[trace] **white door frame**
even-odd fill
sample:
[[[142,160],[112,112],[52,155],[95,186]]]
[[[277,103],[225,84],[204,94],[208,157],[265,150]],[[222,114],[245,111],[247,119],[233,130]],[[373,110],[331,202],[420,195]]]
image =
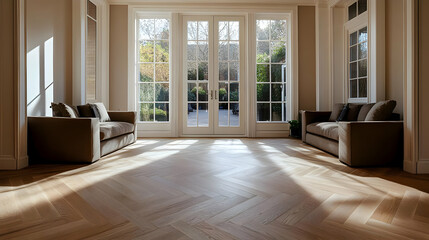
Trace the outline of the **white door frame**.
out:
[[[246,89],[245,79],[242,77],[246,75],[245,64],[245,48],[245,20],[244,16],[229,16],[207,15],[202,16],[188,15],[182,16],[182,55],[181,68],[182,72],[180,81],[182,98],[181,111],[182,136],[194,135],[203,136],[216,136],[220,135],[237,136],[246,136],[246,123],[245,118],[247,118]],[[208,42],[209,46],[208,83],[208,110],[209,118],[208,127],[189,127],[187,124],[188,109],[187,94],[187,62],[187,21],[208,21],[209,25],[209,35]],[[239,107],[240,125],[237,127],[218,127],[219,102],[218,95],[219,91],[218,82],[219,77],[218,50],[218,21],[239,21],[240,30],[239,34],[240,54],[240,68]]]

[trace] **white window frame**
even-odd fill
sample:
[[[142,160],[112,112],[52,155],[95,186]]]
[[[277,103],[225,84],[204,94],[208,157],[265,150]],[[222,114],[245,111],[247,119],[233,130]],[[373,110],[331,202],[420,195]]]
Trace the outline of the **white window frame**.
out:
[[[87,0],[74,0],[72,4],[72,33],[73,37],[72,42],[72,54],[73,76],[72,80],[73,90],[73,105],[81,105],[87,103],[86,94],[86,46],[87,24]],[[104,0],[91,0],[91,2],[97,6],[97,23],[96,74],[96,99],[90,101],[92,102],[103,102],[107,109],[109,108],[109,4]]]
[[[291,12],[278,14],[256,14],[254,23],[255,40],[253,44],[255,62],[250,74],[253,74],[254,81],[252,84],[254,88],[254,120],[256,123],[256,137],[277,136],[284,136],[289,130],[289,125],[287,121],[297,119],[298,105],[298,82],[297,84],[298,74],[297,68],[298,66],[297,61],[298,57],[297,55],[298,43],[297,39],[298,35],[297,30],[297,22],[294,18],[295,16],[291,10]],[[256,121],[257,114],[256,83],[257,85],[256,72],[256,20],[287,20],[287,36],[286,45],[287,57],[286,61],[287,73],[286,87],[287,85],[286,106],[286,122],[273,121],[273,122]]]
[[[178,62],[181,64],[171,64],[170,69],[171,73],[170,98],[175,100],[171,101],[170,110],[170,124],[156,123],[156,125],[152,124],[143,123],[138,123],[138,137],[177,137],[184,136],[181,124],[184,120],[182,116],[178,113],[182,107],[182,90],[181,86],[182,66],[180,55],[182,55],[180,32],[182,24],[182,15],[207,15],[230,16],[244,16],[248,31],[245,36],[246,47],[247,53],[245,62],[247,71],[242,73],[243,78],[247,79],[246,87],[247,113],[244,117],[247,123],[244,137],[284,137],[289,135],[289,123],[256,123],[256,38],[250,36],[256,36],[256,16],[271,16],[280,15],[289,17],[289,24],[290,50],[288,51],[290,63],[290,84],[289,88],[290,106],[288,108],[291,112],[288,116],[292,119],[297,119],[298,113],[298,33],[297,29],[298,25],[298,7],[286,4],[261,6],[258,4],[226,4],[221,9],[218,5],[195,4],[191,7],[180,4],[171,4],[165,7],[165,4],[147,3],[142,4],[128,5],[128,62],[133,63],[135,58],[135,17],[137,12],[143,12],[160,16],[171,16],[170,47],[171,54],[170,59],[171,63]],[[135,111],[136,107],[135,70],[134,64],[128,64],[128,110]],[[217,135],[219,137],[238,136],[236,135]]]
[[[347,96],[347,102],[352,103],[368,103],[370,96],[370,89],[371,83],[370,68],[371,64],[370,63],[370,50],[371,52],[370,45],[370,29],[368,17],[369,7],[368,5],[367,11],[358,15],[349,21],[345,22],[344,27],[344,58],[343,62],[345,67],[344,76],[344,86],[345,96]],[[350,66],[349,62],[350,56],[350,34],[363,28],[367,27],[368,36],[367,43],[368,48],[367,57],[367,97],[363,98],[350,98],[350,82],[349,78],[350,70]],[[346,19],[348,19],[348,7],[358,1],[356,0],[347,5],[346,8],[347,12]]]
[[[151,127],[156,127],[161,124],[170,124],[171,119],[170,115],[171,103],[171,95],[172,97],[171,91],[172,75],[171,66],[172,68],[171,61],[172,54],[171,41],[171,16],[167,14],[166,15],[160,14],[153,14],[138,12],[135,19],[135,30],[136,32],[134,41],[135,47],[135,56],[134,60],[135,70],[135,76],[134,74],[135,80],[135,100],[136,104],[135,108],[137,112],[138,116],[137,122],[147,125],[148,124],[155,124]],[[169,59],[168,63],[169,67],[169,82],[168,80],[169,88],[169,102],[168,100],[169,108],[169,113],[168,111],[169,121],[164,121],[156,122],[154,114],[154,121],[140,121],[140,105],[139,107],[140,102],[139,99],[140,95],[139,91],[140,91],[139,85],[141,84],[138,80],[139,71],[136,66],[140,63],[138,60],[140,56],[138,54],[139,43],[138,36],[138,25],[137,21],[140,19],[167,19],[169,22],[169,36],[168,40],[169,46]],[[154,110],[156,105],[155,96],[152,102],[154,105]],[[154,84],[157,84],[156,80],[154,80]],[[156,62],[154,58],[154,63],[156,66]],[[154,57],[155,59],[155,54]]]

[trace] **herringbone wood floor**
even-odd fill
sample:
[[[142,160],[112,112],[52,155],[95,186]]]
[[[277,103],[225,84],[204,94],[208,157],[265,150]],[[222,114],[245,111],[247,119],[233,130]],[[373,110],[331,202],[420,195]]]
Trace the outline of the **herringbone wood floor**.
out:
[[[36,165],[17,172],[0,172],[0,239],[238,239],[429,239],[429,176],[416,176],[405,173],[398,169],[355,169],[345,166],[332,156],[292,139],[146,139],[110,155],[91,165]]]

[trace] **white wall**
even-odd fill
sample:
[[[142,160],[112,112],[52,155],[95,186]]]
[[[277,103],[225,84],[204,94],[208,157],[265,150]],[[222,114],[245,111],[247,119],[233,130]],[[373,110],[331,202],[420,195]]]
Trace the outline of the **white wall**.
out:
[[[49,107],[52,101],[59,102],[71,103],[72,97],[72,64],[71,60],[72,36],[71,26],[72,0],[26,0],[26,4],[27,56],[27,116],[49,116],[53,113]]]

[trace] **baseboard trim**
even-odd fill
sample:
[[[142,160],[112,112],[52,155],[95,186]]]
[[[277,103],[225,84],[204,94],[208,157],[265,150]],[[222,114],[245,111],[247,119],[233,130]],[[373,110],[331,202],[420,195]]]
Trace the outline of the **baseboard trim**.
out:
[[[17,169],[21,169],[29,166],[29,159],[27,155],[24,156],[19,158],[18,160]]]
[[[406,172],[414,174],[417,174],[417,170],[416,163],[412,161],[408,161],[404,160],[403,163],[403,170]]]
[[[428,174],[429,172],[429,159],[422,159],[417,162],[417,174]]]
[[[0,159],[0,170],[16,170],[17,168],[17,166],[15,158],[7,156],[1,156]]]
[[[264,131],[258,130],[260,131],[256,131],[256,136],[254,137],[269,138],[280,138],[289,137],[290,132],[288,130],[286,131],[272,131],[268,130]]]

